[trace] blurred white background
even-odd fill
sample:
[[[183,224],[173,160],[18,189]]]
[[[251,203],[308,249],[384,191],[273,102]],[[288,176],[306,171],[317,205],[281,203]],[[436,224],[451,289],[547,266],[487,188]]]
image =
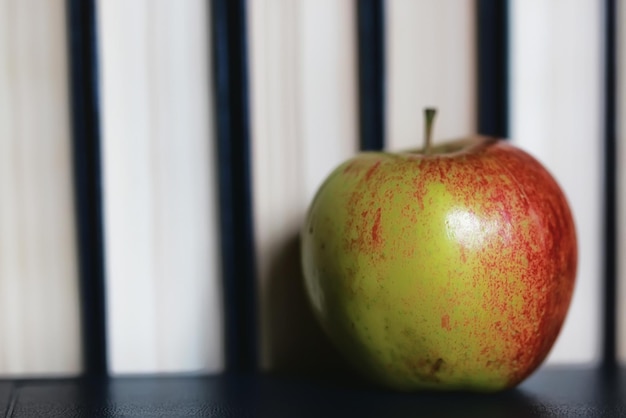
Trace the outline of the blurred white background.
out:
[[[107,274],[106,281],[110,372],[117,373],[219,372],[224,369],[223,324],[218,228],[213,75],[210,6],[201,0],[97,0]],[[260,364],[266,370],[294,367],[301,363],[323,364],[321,341],[301,293],[297,235],[307,207],[320,183],[335,166],[358,151],[358,80],[356,0],[249,0],[247,8],[253,187],[259,306]],[[0,0],[0,314],[0,375],[69,375],[81,372],[80,326],[69,120],[67,26],[64,0]],[[548,363],[591,364],[599,361],[601,335],[602,245],[602,189],[603,11],[601,2],[590,0],[510,0],[510,138],[543,162],[561,183],[572,205],[579,234],[579,275],[574,300],[564,328]],[[417,147],[422,140],[422,107],[435,106],[440,109],[435,134],[438,141],[477,133],[477,87],[476,2],[448,0],[386,0],[386,149],[395,150]],[[622,68],[626,68],[624,42],[620,43]],[[626,358],[626,330],[621,343],[622,358]]]

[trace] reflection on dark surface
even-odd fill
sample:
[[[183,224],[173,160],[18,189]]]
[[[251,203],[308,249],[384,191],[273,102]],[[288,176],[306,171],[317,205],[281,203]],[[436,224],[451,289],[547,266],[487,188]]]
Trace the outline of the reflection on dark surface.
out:
[[[520,385],[519,389],[535,399],[533,404],[536,412],[548,416],[571,416],[575,412],[577,416],[587,416],[601,413],[601,416],[626,416],[626,373],[615,370],[609,372],[599,368],[546,367],[541,369]]]
[[[626,372],[606,373],[596,369],[573,369],[543,368],[517,389],[493,395],[484,395],[452,393],[397,393],[334,380],[260,375],[197,377],[132,378],[19,382],[15,385],[0,382],[5,399],[0,399],[0,405],[7,409],[6,399],[10,391],[13,401],[12,417],[49,416],[53,417],[138,416],[212,416],[245,417],[249,416],[272,417],[329,417],[337,416],[374,417],[461,416],[465,417],[600,416],[626,416]]]
[[[11,397],[14,389],[14,385],[10,382],[0,382],[0,414],[8,409],[10,402]],[[6,413],[2,415],[2,416],[6,416]]]

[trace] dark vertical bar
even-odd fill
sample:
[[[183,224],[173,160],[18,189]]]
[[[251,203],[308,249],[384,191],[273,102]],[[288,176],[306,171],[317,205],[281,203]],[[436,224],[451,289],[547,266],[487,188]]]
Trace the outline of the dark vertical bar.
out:
[[[478,0],[477,7],[477,34],[478,68],[478,132],[487,136],[508,137],[509,81],[508,62],[509,58],[508,49],[509,45],[508,0]]]
[[[617,248],[617,207],[616,196],[617,192],[616,147],[617,140],[616,133],[616,39],[616,0],[605,0],[604,31],[605,40],[604,85],[604,156],[605,160],[604,169],[605,190],[604,199],[604,236],[605,240],[604,257],[604,280],[605,284],[604,295],[604,334],[603,355],[604,365],[609,369],[614,369],[617,363],[616,352],[616,312]]]
[[[72,126],[74,177],[74,183],[77,217],[83,351],[85,373],[89,375],[103,375],[107,374],[104,274],[104,246],[102,216],[102,206],[99,109],[95,0],[68,0],[66,4],[68,14],[71,80]]]
[[[385,120],[385,52],[384,0],[356,0],[357,6],[359,96],[360,115],[359,113],[360,143],[361,150],[380,150],[384,148]]]
[[[257,363],[257,335],[255,319],[256,314],[254,240],[253,231],[249,126],[246,25],[246,0],[213,0],[212,7],[214,69],[217,117],[217,138],[219,182],[222,265],[224,280],[225,314],[225,336],[227,369],[231,371],[255,371]]]

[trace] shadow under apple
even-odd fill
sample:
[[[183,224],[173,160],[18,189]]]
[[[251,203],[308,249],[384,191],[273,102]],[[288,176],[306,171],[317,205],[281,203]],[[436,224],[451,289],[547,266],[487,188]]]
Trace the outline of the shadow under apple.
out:
[[[265,356],[270,372],[281,374],[300,375],[337,380],[352,380],[356,377],[345,360],[326,336],[314,315],[305,291],[300,254],[300,241],[298,233],[294,232],[277,247],[270,262],[268,285],[264,306],[266,318],[266,328]]]

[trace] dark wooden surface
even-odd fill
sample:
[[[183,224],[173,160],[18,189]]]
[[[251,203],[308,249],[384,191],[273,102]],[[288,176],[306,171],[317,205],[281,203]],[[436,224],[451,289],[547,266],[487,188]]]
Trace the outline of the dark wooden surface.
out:
[[[379,417],[453,416],[473,417],[588,416],[626,416],[626,372],[607,373],[597,369],[543,368],[517,389],[494,395],[446,393],[415,393],[411,394],[388,392],[357,383],[335,380],[263,375],[231,375],[200,377],[184,377],[42,380],[0,381],[0,408],[7,417],[64,417],[158,416],[166,417],[189,416],[242,417],[330,417],[334,416]]]

